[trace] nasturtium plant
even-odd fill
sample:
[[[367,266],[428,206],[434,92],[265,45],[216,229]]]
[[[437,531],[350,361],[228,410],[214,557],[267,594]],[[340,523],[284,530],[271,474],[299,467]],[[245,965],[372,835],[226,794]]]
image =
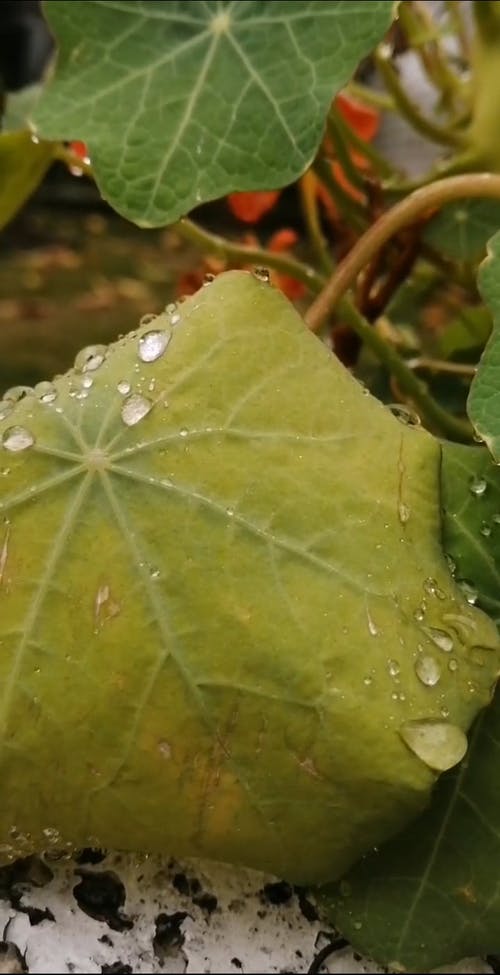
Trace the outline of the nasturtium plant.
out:
[[[15,390],[0,404],[1,514],[3,519],[1,613],[4,800],[0,819],[5,857],[43,847],[45,837],[59,845],[115,844],[126,849],[174,850],[259,866],[299,882],[325,882],[420,810],[438,773],[459,763],[468,748],[465,733],[478,708],[487,704],[499,665],[499,645],[493,623],[469,603],[452,579],[437,537],[440,447],[428,434],[398,421],[386,408],[372,400],[306,329],[287,301],[274,289],[242,271],[227,274],[113,346],[83,349],[70,373],[23,396]],[[405,578],[394,577],[394,565],[405,563]],[[369,453],[371,479],[361,476]]]
[[[500,647],[500,305],[500,143],[493,81],[500,70],[500,4],[480,0],[467,18],[457,2],[440,14],[410,0],[194,0],[46,0],[43,9],[56,46],[54,61],[32,90],[3,94],[4,130],[0,135],[0,227],[10,223],[53,161],[96,185],[101,195],[162,257],[159,311],[136,324],[131,301],[112,344],[96,336],[93,309],[112,304],[103,268],[78,306],[89,314],[88,336],[73,366],[61,350],[61,373],[34,386],[2,387],[0,405],[0,856],[3,863],[48,847],[57,852],[89,845],[210,857],[263,869],[293,882],[312,884],[322,918],[377,961],[396,971],[430,969],[472,953],[500,953],[498,752]],[[2,343],[33,306],[41,347],[56,314],[50,267],[66,259],[57,247],[48,262],[38,254],[25,276],[29,302],[14,302],[11,274],[0,265],[0,356],[11,385],[42,374],[43,349],[36,369],[22,378]],[[401,119],[438,148],[435,169],[415,175],[401,169],[392,150]],[[404,72],[415,55],[435,95],[435,111],[427,110]],[[158,282],[150,253],[136,274]],[[49,308],[31,299],[45,283],[51,295]],[[77,341],[73,317],[67,319],[64,348]],[[101,212],[91,231],[104,237]],[[128,275],[124,293],[136,293]]]

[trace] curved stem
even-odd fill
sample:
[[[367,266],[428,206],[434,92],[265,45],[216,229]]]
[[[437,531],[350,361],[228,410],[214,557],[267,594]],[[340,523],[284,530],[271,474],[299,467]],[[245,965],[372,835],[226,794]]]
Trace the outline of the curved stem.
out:
[[[375,62],[387,88],[393,97],[396,104],[401,113],[415,130],[419,132],[430,140],[439,144],[456,147],[466,144],[460,133],[444,128],[426,116],[422,114],[419,108],[406,92],[392,63],[392,50],[387,44],[381,44],[375,52]]]
[[[322,230],[316,190],[315,175],[308,171],[299,181],[299,188],[303,213],[311,248],[314,252],[319,265],[326,275],[333,273],[334,263]]]
[[[171,228],[181,236],[204,250],[226,259],[268,267],[288,275],[304,283],[309,290],[314,293],[320,292],[325,282],[325,277],[309,266],[286,254],[273,252],[264,248],[250,246],[233,242],[206,230],[187,218],[183,218]]]
[[[313,331],[317,331],[362,270],[395,233],[429,213],[454,200],[468,198],[500,198],[500,175],[488,173],[470,173],[443,179],[417,190],[391,208],[371,226],[355,245],[331,277],[323,290],[311,305],[305,317],[308,325]]]
[[[397,112],[397,108],[394,101],[390,95],[385,92],[374,89],[356,81],[351,80],[347,85],[344,91],[349,96],[350,94],[354,98],[382,111],[388,111]]]
[[[409,397],[421,415],[432,429],[457,441],[470,443],[473,437],[472,428],[468,421],[455,417],[442,407],[430,394],[426,385],[415,374],[397,352],[361,314],[349,300],[344,297],[339,307],[339,312],[342,318],[374,353],[396,379],[400,387]]]

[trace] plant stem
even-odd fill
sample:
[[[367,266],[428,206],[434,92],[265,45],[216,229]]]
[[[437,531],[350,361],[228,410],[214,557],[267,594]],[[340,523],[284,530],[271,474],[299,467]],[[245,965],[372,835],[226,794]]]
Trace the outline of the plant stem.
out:
[[[336,156],[346,177],[353,186],[359,188],[363,194],[365,191],[365,183],[363,177],[351,158],[346,142],[346,136],[344,128],[340,124],[338,111],[332,108],[327,118],[327,132],[333,144]]]
[[[436,143],[455,147],[464,145],[464,139],[460,133],[444,128],[428,117],[423,115],[418,107],[409,96],[402,85],[397,72],[391,61],[392,51],[388,44],[381,44],[375,52],[375,62],[388,90],[392,95],[401,113],[413,127],[417,131]]]
[[[253,264],[270,268],[288,275],[304,283],[311,292],[316,293],[320,292],[325,282],[325,277],[311,267],[284,253],[276,253],[264,248],[250,246],[230,241],[223,237],[206,230],[187,218],[183,218],[172,227],[180,236],[193,243],[201,249],[212,253],[220,257],[239,262]]]
[[[469,33],[463,17],[463,8],[462,6],[463,0],[445,0],[445,5],[452,28],[459,42],[460,46],[461,54],[466,63],[470,57],[470,42]]]
[[[472,365],[461,363],[452,362],[445,360],[435,359],[424,357],[418,357],[407,361],[408,367],[413,370],[421,369],[431,372],[440,373],[448,373],[460,376],[473,377],[477,371],[477,367]]]
[[[329,276],[335,266],[322,230],[317,198],[315,177],[312,173],[306,172],[299,182],[299,188],[304,218],[311,247],[322,270]]]
[[[472,429],[469,423],[450,414],[431,396],[427,387],[412,371],[396,351],[361,314],[348,299],[343,298],[339,306],[339,313],[342,318],[374,353],[396,379],[400,387],[409,397],[431,427],[443,434],[461,442],[471,442],[473,434]]]
[[[387,93],[373,89],[358,82],[350,81],[346,87],[345,93],[350,96],[382,111],[391,111],[396,112],[398,110],[393,98]]]
[[[411,47],[415,50],[428,77],[435,87],[440,89],[446,102],[453,102],[454,95],[460,93],[462,85],[459,77],[451,70],[445,53],[438,39],[439,33],[436,25],[429,11],[413,1],[401,3],[399,9],[399,19]]]
[[[367,221],[367,216],[364,212],[358,201],[351,197],[337,181],[332,173],[330,166],[330,162],[325,158],[318,157],[313,164],[313,168],[319,179],[327,188],[335,203],[337,203],[344,219],[356,230],[361,232],[365,230]]]
[[[474,198],[500,198],[500,175],[488,173],[473,173],[450,177],[420,188],[395,205],[374,223],[358,241],[330,278],[325,287],[312,304],[306,315],[306,320],[312,331],[317,331],[366,264],[370,263],[379,250],[384,246],[395,233],[418,220],[425,214],[433,211],[452,201],[469,197]]]
[[[373,164],[374,169],[378,170],[381,176],[389,179],[396,177],[396,172],[394,168],[377,150],[374,146],[361,138],[355,131],[345,120],[334,105],[330,111],[330,115],[332,119],[334,118],[337,125],[344,137],[356,150]]]

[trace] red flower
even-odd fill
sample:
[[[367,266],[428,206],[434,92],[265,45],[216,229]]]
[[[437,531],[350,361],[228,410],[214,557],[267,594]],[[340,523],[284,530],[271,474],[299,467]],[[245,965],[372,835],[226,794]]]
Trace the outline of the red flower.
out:
[[[227,201],[230,209],[234,216],[235,216],[243,222],[253,224],[259,221],[263,215],[273,207],[280,195],[280,191],[276,190],[272,191],[238,192],[227,195]]]

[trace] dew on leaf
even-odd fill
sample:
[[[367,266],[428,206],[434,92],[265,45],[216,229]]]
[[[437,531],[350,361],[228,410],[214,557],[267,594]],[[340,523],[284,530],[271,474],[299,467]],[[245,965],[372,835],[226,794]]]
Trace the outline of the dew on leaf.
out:
[[[440,719],[422,719],[406,722],[399,730],[399,734],[409,749],[429,767],[437,771],[446,771],[459,763],[466,753],[468,744],[464,732],[457,726]]]
[[[188,435],[188,430],[185,428],[181,428],[179,432],[179,436],[183,438],[187,437]]]
[[[254,277],[259,281],[266,284],[270,284],[270,272],[268,268],[264,267],[254,267],[252,272]]]
[[[483,536],[488,537],[491,535],[491,527],[487,522],[483,521],[480,527],[480,532]]]
[[[6,419],[8,415],[12,412],[13,404],[9,402],[3,401],[0,404],[0,420]]]
[[[4,393],[3,398],[6,401],[12,403],[16,403],[29,396],[33,395],[34,391],[33,388],[25,385],[19,385],[9,389]]]
[[[487,483],[485,479],[474,476],[470,479],[469,487],[470,493],[475,496],[479,497],[483,496],[486,491],[487,487]]]
[[[35,386],[34,391],[41,403],[48,404],[53,403],[57,397],[57,391],[54,385],[50,382],[42,381]]]
[[[206,286],[212,283],[215,279],[215,274],[214,274],[210,272],[206,272],[203,279],[203,285]]]
[[[423,588],[427,595],[435,596],[440,599],[444,599],[445,595],[434,578],[429,577],[424,581]]]
[[[165,310],[165,312],[169,315],[171,315],[175,313],[177,309],[177,304],[174,302],[170,302],[172,303],[167,304]]]
[[[405,405],[399,404],[389,404],[388,408],[395,418],[404,425],[411,426],[421,426],[421,421],[418,414]]]
[[[426,634],[434,643],[439,649],[447,653],[452,652],[454,645],[453,640],[449,633],[438,628],[432,627],[425,627],[424,630]]]
[[[466,580],[459,580],[458,584],[464,595],[467,601],[471,605],[475,605],[478,597],[478,592],[476,588],[470,583]]]
[[[152,401],[139,394],[131,394],[124,402],[121,411],[121,416],[124,423],[128,426],[133,426],[140,422],[143,418],[147,416],[151,410],[153,405]]]
[[[161,357],[164,353],[170,340],[170,336],[168,332],[164,330],[153,330],[143,334],[139,340],[139,356],[142,361],[146,363],[154,362]]]
[[[416,622],[421,622],[424,620],[425,616],[425,611],[423,607],[419,607],[414,611],[413,616]]]
[[[2,436],[2,446],[6,449],[12,452],[19,452],[31,447],[35,443],[35,439],[32,433],[22,426],[13,426],[5,430]]]
[[[77,355],[74,362],[74,367],[77,372],[85,373],[95,371],[100,368],[104,361],[106,356],[106,346],[102,345],[91,345],[81,350]]]
[[[435,659],[427,654],[418,658],[415,664],[415,671],[417,676],[421,683],[429,687],[434,686],[439,682],[441,675],[441,668]]]
[[[398,514],[399,520],[401,524],[405,524],[410,520],[411,512],[409,506],[401,502],[398,506]]]
[[[398,676],[400,672],[400,668],[399,664],[396,660],[390,659],[388,661],[388,671],[390,676],[394,677]]]
[[[458,661],[454,658],[453,658],[449,661],[448,665],[448,669],[452,672],[456,672],[458,669]]]
[[[117,390],[120,394],[125,396],[129,394],[131,390],[131,384],[125,380],[120,380],[117,385]]]

